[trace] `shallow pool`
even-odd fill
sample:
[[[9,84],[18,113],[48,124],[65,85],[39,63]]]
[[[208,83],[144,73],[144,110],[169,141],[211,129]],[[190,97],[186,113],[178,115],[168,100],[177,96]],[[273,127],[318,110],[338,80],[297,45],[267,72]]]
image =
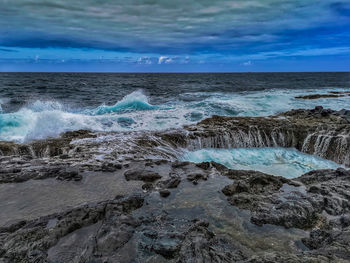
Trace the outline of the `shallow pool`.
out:
[[[292,148],[235,148],[233,149],[203,149],[185,153],[181,158],[182,161],[189,161],[197,163],[203,162],[214,161],[232,169],[251,170],[255,170],[274,175],[281,176],[288,178],[294,178],[312,170],[319,169],[335,169],[342,166],[334,162],[322,159],[322,158],[300,152]]]

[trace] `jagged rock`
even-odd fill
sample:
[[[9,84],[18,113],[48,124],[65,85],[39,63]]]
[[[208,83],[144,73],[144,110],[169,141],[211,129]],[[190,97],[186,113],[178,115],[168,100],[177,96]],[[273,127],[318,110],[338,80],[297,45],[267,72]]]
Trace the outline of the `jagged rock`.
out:
[[[303,175],[297,179],[303,183],[307,186],[307,191],[315,200],[318,199],[321,206],[327,213],[334,216],[338,215],[342,215],[350,212],[350,171],[342,168],[338,168],[337,170],[318,170],[312,171]]]
[[[297,110],[292,110],[275,116],[265,117],[236,117],[214,116],[204,120],[195,125],[184,127],[187,131],[186,136],[186,147],[191,149],[208,148],[273,147],[293,147],[303,152],[310,154],[314,154],[326,159],[350,166],[350,127],[349,116],[345,115],[347,111],[335,111],[317,106],[315,109],[307,110],[303,109]],[[174,140],[173,144],[177,144]]]
[[[165,197],[164,198],[169,196],[170,195],[170,191],[168,190],[160,190],[159,193],[161,197]]]
[[[181,183],[181,179],[178,177],[173,177],[166,180],[162,181],[160,181],[158,182],[158,186],[165,188],[177,188],[180,183]]]
[[[350,238],[350,227],[340,229],[334,229],[324,230],[316,229],[311,232],[309,238],[302,239],[304,244],[312,250],[308,253],[311,255],[320,255],[325,257],[329,257],[332,259],[331,262],[343,262],[350,261],[350,250],[349,246]]]
[[[116,244],[107,244],[107,247],[103,246],[103,241],[107,239],[102,233],[106,233],[104,227],[112,227],[114,222],[118,222],[114,233],[111,229],[106,230],[110,240],[113,233],[118,236],[123,232],[122,228],[123,224],[130,225],[138,225],[131,220],[125,217],[132,211],[142,206],[143,200],[142,196],[135,195],[128,197],[104,202],[93,205],[87,205],[73,209],[64,213],[51,215],[21,224],[1,230],[0,237],[0,244],[2,244],[2,252],[0,256],[0,261],[5,262],[45,262],[49,259],[50,262],[71,262],[75,255],[71,254],[53,253],[63,249],[68,249],[64,246],[60,248],[54,246],[61,244],[59,241],[74,232],[83,230],[102,221],[102,225],[95,234],[98,238],[94,246],[108,250],[108,245],[116,246]],[[92,244],[86,243],[86,251],[92,251],[87,248]],[[76,243],[77,249],[80,244]],[[51,221],[56,223],[50,224]]]
[[[178,222],[171,216],[157,216],[158,220],[154,220],[154,216],[145,214],[136,218],[132,212],[141,207],[144,199],[140,196],[122,197],[93,205],[79,207],[64,213],[52,215],[16,225],[1,231],[0,240],[2,247],[0,258],[0,262],[73,262],[77,261],[96,262],[151,262],[152,258],[156,262],[234,262],[240,260],[247,259],[247,255],[241,249],[240,245],[235,245],[223,238],[219,238],[208,229],[209,223],[205,221],[183,219],[176,229],[172,226]]]
[[[204,180],[204,181],[208,180],[208,175],[203,173],[201,173],[195,172],[197,173],[192,173],[187,175],[187,179],[193,183],[194,184],[198,184],[199,179],[200,180]]]
[[[66,169],[68,170],[59,171],[56,177],[59,180],[65,180],[69,181],[70,180],[79,181],[83,178],[82,177],[79,173],[80,172],[76,170]]]
[[[104,172],[114,172],[114,171],[122,169],[122,164],[116,163],[106,163],[106,162],[102,164],[101,169]]]
[[[350,200],[345,196],[349,196],[349,185],[338,179],[340,178],[347,177],[348,171],[341,169],[335,171],[329,170],[317,171],[306,174],[299,178],[300,181],[311,183],[317,180],[315,176],[317,175],[321,182],[328,178],[327,185],[327,191],[318,191],[315,184],[309,186],[307,192],[303,192],[300,185],[290,180],[280,177],[273,176],[254,171],[228,171],[224,174],[230,178],[234,179],[234,183],[225,187],[222,191],[227,196],[230,203],[241,208],[248,209],[253,212],[251,221],[257,225],[268,224],[282,225],[288,228],[295,227],[305,229],[309,229],[317,225],[323,224],[325,219],[322,215],[322,210],[332,215],[340,215],[349,212]],[[327,193],[326,198],[323,193]],[[333,180],[331,185],[330,180]]]
[[[139,170],[135,169],[137,170],[129,170],[124,173],[126,180],[138,180],[148,182],[152,182],[161,178],[161,175],[153,171],[145,170]]]
[[[297,99],[308,99],[310,100],[324,98],[332,98],[348,96],[348,95],[329,94],[313,94],[309,95],[299,96],[295,97]]]
[[[27,167],[22,169],[20,168],[9,168],[11,169],[4,168],[0,168],[0,183],[14,183],[23,182],[32,179],[37,180],[51,178],[55,178],[59,180],[71,180],[78,181],[82,179],[81,175],[78,168],[71,168],[64,165],[45,165],[39,168],[35,167]]]
[[[224,174],[230,178],[234,179],[234,183],[223,188],[222,192],[229,197],[228,200],[232,205],[245,209],[250,209],[253,213],[251,219],[252,222],[258,225],[269,224],[281,225],[288,228],[295,227],[306,229],[311,228],[319,222],[322,218],[319,213],[322,209],[319,202],[300,192],[292,181],[282,177],[278,177],[255,171],[241,171],[229,170]],[[286,184],[295,191],[283,191],[282,186]]]

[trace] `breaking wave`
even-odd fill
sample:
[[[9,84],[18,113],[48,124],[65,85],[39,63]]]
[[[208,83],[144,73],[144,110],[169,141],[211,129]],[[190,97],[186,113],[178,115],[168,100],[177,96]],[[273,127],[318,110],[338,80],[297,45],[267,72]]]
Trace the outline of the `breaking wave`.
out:
[[[350,108],[350,97],[328,98],[309,100],[303,100],[294,98],[298,96],[316,93],[311,90],[275,90],[248,92],[225,93],[199,92],[181,94],[172,100],[156,105],[150,104],[150,99],[140,90],[135,90],[113,105],[103,105],[93,108],[72,108],[57,101],[36,101],[25,106],[15,112],[8,112],[2,111],[4,102],[0,100],[0,140],[23,142],[30,140],[58,136],[61,132],[80,129],[88,129],[96,131],[158,130],[173,128],[179,128],[189,124],[197,122],[213,115],[238,116],[265,116],[296,108],[312,108],[318,105],[335,109]],[[342,89],[317,90],[318,94],[326,93],[330,91],[342,91]]]

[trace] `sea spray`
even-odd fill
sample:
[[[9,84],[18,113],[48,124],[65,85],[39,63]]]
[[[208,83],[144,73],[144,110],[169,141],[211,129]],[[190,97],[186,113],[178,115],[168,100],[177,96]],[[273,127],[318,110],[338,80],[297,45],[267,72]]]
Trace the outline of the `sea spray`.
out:
[[[72,107],[56,100],[38,100],[28,104],[14,112],[5,112],[5,106],[0,114],[0,140],[13,140],[19,142],[57,136],[62,132],[80,129],[89,129],[95,131],[122,131],[163,130],[173,128],[179,128],[200,121],[213,115],[236,116],[265,116],[296,108],[312,108],[317,105],[322,105],[333,109],[350,108],[350,97],[345,97],[309,100],[298,99],[294,97],[315,93],[311,90],[271,90],[248,92],[200,92],[184,93],[175,98],[168,99],[156,104],[151,104],[149,99],[142,90],[136,90],[112,105],[102,105],[95,107]],[[324,89],[317,92],[325,94],[331,91],[344,91],[344,89]],[[2,100],[1,105],[8,102]]]

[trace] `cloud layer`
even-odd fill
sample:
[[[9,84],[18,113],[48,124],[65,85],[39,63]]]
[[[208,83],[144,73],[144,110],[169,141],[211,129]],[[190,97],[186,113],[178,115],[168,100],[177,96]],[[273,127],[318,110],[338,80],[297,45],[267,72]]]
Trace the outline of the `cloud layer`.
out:
[[[0,0],[0,54],[9,53],[17,50],[22,52],[22,58],[28,58],[25,49],[67,49],[71,48],[85,50],[88,59],[97,59],[87,54],[92,50],[100,50],[133,54],[133,61],[143,65],[158,64],[187,63],[191,60],[187,56],[197,56],[196,61],[225,61],[229,59],[241,57],[242,63],[252,60],[248,57],[271,56],[291,54],[303,56],[319,52],[323,55],[329,55],[323,52],[348,52],[350,40],[350,2],[346,0],[239,0],[232,1],[222,0],[174,0],[170,1],[158,0],[104,0],[100,1],[90,0]],[[49,60],[57,55],[53,54]]]

